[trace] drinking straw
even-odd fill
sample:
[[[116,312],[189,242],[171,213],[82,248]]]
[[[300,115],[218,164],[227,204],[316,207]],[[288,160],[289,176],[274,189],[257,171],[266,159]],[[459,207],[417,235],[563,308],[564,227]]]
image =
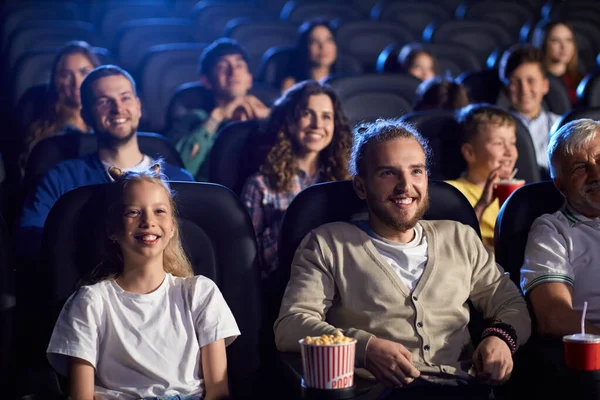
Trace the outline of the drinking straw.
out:
[[[585,334],[585,317],[587,309],[587,304],[588,306],[587,300],[584,304],[581,321],[581,333],[584,334]]]
[[[510,180],[512,180],[516,175],[518,171],[518,168],[515,168],[512,173],[509,179]]]

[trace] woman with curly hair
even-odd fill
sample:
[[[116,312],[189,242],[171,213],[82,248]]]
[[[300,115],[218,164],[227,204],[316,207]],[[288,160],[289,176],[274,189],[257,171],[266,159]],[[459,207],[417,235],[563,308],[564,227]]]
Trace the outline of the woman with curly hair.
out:
[[[313,81],[305,81],[297,84],[287,91],[275,104],[266,127],[267,131],[276,135],[275,143],[257,173],[248,178],[243,188],[241,198],[249,210],[255,229],[260,252],[262,259],[263,279],[277,268],[277,245],[282,217],[287,208],[296,195],[305,188],[316,183],[349,179],[347,166],[352,140],[351,129],[342,108],[338,97],[331,87]]]
[[[70,132],[76,133],[89,132],[89,128],[85,123],[80,115],[81,103],[79,90],[81,83],[87,74],[100,64],[88,43],[81,41],[73,41],[68,43],[57,52],[52,65],[48,90],[48,100],[46,110],[39,119],[33,121],[28,127],[25,142],[25,150],[20,159],[21,168],[24,169],[29,155],[34,146],[42,139],[63,133]]]

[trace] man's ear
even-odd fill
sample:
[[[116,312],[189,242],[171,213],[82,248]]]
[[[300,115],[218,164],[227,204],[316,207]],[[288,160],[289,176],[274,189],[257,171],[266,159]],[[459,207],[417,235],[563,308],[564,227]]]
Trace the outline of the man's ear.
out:
[[[353,178],[353,186],[354,190],[357,195],[361,200],[365,200],[367,196],[366,195],[366,190],[365,183],[362,177],[361,177],[357,175]]]
[[[475,163],[476,160],[475,153],[473,146],[471,143],[464,143],[461,147],[461,152],[465,161],[469,164]]]
[[[201,75],[200,80],[200,82],[202,85],[204,87],[211,90],[213,89],[213,87],[210,81],[206,75]]]

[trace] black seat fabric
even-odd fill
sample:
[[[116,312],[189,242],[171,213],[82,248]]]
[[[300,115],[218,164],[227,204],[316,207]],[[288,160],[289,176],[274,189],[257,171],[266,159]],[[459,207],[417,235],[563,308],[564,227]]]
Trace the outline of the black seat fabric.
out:
[[[515,284],[519,285],[520,275],[520,269],[524,261],[525,248],[529,231],[534,220],[544,214],[556,212],[563,205],[564,199],[551,180],[527,185],[514,192],[501,208],[496,221],[494,241],[497,262],[507,271]]]
[[[564,114],[559,118],[553,127],[551,134],[553,134],[569,122],[580,119],[590,119],[598,121],[600,120],[600,107],[596,107],[592,108],[585,108],[573,110]]]
[[[371,19],[386,21],[392,21],[398,23],[404,27],[409,29],[415,37],[420,37],[427,26],[432,22],[439,23],[448,20],[452,18],[452,13],[434,3],[399,1],[381,1],[373,9],[371,15]]]
[[[188,19],[178,18],[150,18],[130,21],[122,25],[116,36],[113,45],[117,52],[120,65],[127,70],[137,74],[141,63],[146,53],[152,46],[156,45],[174,43],[193,43],[196,38],[196,28]]]
[[[39,142],[33,149],[28,160],[23,183],[26,193],[33,188],[40,178],[51,168],[55,165],[63,161],[84,156],[93,153],[97,151],[97,137],[93,134],[68,134],[47,138]],[[167,163],[177,167],[183,168],[183,164],[178,152],[173,146],[164,136],[154,133],[138,132],[138,142],[141,152],[153,158],[161,158]]]
[[[600,71],[596,71],[587,75],[580,83],[577,89],[578,101],[579,106],[588,108],[591,107],[600,107]]]
[[[195,109],[202,109],[210,112],[214,107],[214,100],[212,91],[202,86],[201,82],[188,82],[178,87],[174,94],[171,98],[168,105],[164,131],[168,132],[175,120]],[[261,82],[254,82],[249,94],[253,95],[263,102],[266,106],[271,107],[280,94],[280,92],[272,86]]]
[[[249,398],[248,387],[257,376],[259,365],[259,331],[261,317],[258,268],[256,268],[257,251],[253,226],[244,205],[230,190],[218,185],[202,183],[171,183],[172,188],[175,192],[184,250],[192,262],[195,274],[205,275],[216,283],[233,313],[242,335],[227,349],[228,373],[234,398]],[[47,343],[55,321],[64,302],[75,290],[78,284],[101,260],[98,244],[107,239],[102,223],[103,213],[107,206],[106,201],[107,185],[95,185],[75,189],[60,198],[50,212],[45,226],[43,252],[47,264],[39,267],[39,279],[44,279],[42,283],[45,302],[39,305],[38,313],[44,315],[38,323],[38,336]]]
[[[562,79],[551,74],[546,74],[549,81],[549,91],[544,97],[544,102],[549,110],[557,114],[561,115],[571,110],[572,105],[567,88]]]
[[[151,18],[164,18],[172,15],[171,9],[165,3],[153,1],[137,1],[135,2],[111,2],[104,12],[98,24],[101,33],[109,45],[116,49],[115,41],[122,27],[131,21],[135,20]]]
[[[241,122],[234,122],[227,125],[219,131],[211,152],[210,163],[210,181],[226,186],[239,195],[247,178],[258,170],[275,140],[274,134],[265,131],[265,121],[250,120]]]
[[[26,90],[20,98],[15,109],[15,117],[21,132],[25,132],[27,125],[36,119],[42,116],[46,110],[48,98],[48,84],[39,84],[33,86]]]
[[[16,338],[15,334],[16,310],[16,289],[15,284],[16,266],[15,261],[12,255],[12,245],[7,226],[1,215],[0,218],[0,373],[4,377],[0,386],[6,393],[10,393],[16,377],[15,372],[15,342]]]
[[[377,21],[365,20],[363,21],[351,21],[340,24],[335,30],[335,37],[339,52],[351,54],[359,60],[363,66],[364,72],[374,72],[379,54],[389,45],[393,43],[410,43],[414,38],[411,32],[395,22],[387,21]]]
[[[474,51],[483,66],[487,58],[497,47],[510,45],[514,40],[508,32],[502,27],[488,21],[454,20],[450,20],[437,25],[431,25],[424,31],[423,38],[426,42],[430,42],[436,44],[455,44],[462,45],[469,48]]]
[[[141,72],[139,80],[143,111],[142,118],[144,129],[160,132],[164,131],[165,112],[171,97],[179,86],[185,83],[199,79],[199,59],[206,45],[195,43],[181,43],[175,44],[156,45],[150,48],[142,63]]]
[[[349,20],[367,18],[359,8],[355,7],[351,4],[328,0],[315,2],[291,1],[287,2],[281,12],[280,19],[300,23],[317,18],[323,18],[329,20],[340,19]]]
[[[456,13],[464,19],[473,20],[487,20],[499,23],[505,27],[510,33],[515,41],[518,39],[520,28],[527,22],[534,19],[534,13],[530,8],[523,4],[510,1],[498,1],[494,2],[482,2],[464,3],[460,10]]]
[[[271,10],[261,7],[256,4],[241,1],[223,2],[217,2],[203,1],[197,3],[194,7],[191,13],[192,20],[194,21],[196,26],[201,27],[199,40],[206,43],[209,43],[216,39],[224,33],[224,29],[227,23],[232,20],[238,18],[260,18],[270,17],[275,18]]]
[[[31,21],[46,21],[50,20],[71,21],[82,20],[82,11],[77,5],[72,2],[44,2],[40,1],[32,2],[21,1],[10,4],[4,3],[2,35],[2,48],[5,49],[11,34],[20,27],[23,23]]]
[[[6,54],[8,68],[13,68],[20,57],[24,54],[29,51],[46,48],[57,48],[72,40],[82,40],[87,42],[93,46],[102,46],[102,42],[97,34],[93,25],[89,23],[78,21],[34,21],[23,23],[18,29],[13,32],[8,43]]]
[[[272,47],[287,46],[295,45],[298,28],[297,24],[286,21],[253,21],[249,19],[237,19],[229,22],[226,27],[224,35],[238,41],[247,50],[249,57],[249,69],[252,74],[256,74],[261,60],[266,51]]]
[[[256,80],[267,83],[277,88],[281,87],[282,82],[288,75],[288,70],[293,54],[295,50],[293,46],[281,46],[269,48],[264,54],[257,71]]]
[[[356,123],[360,121],[372,121],[378,118],[395,118],[412,111],[412,106],[416,90],[421,81],[409,75],[387,74],[367,74],[367,75],[344,77],[336,77],[328,78],[325,82],[333,87],[339,95],[345,112],[351,122]]]

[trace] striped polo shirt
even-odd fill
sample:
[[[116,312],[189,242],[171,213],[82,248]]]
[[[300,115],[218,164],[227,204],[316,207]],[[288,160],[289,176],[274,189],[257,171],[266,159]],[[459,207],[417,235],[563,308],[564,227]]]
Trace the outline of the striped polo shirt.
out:
[[[560,282],[572,287],[573,293],[573,306],[576,311],[582,311],[584,301],[588,302],[587,320],[600,324],[600,218],[590,219],[578,213],[566,203],[560,210],[552,214],[544,214],[535,220],[529,233],[525,254],[524,264],[521,269],[520,285],[525,295],[538,285],[549,282]]]

